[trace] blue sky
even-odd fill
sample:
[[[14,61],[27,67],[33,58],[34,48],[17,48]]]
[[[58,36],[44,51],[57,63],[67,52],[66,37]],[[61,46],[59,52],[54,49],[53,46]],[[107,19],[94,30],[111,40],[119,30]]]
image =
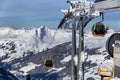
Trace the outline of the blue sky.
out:
[[[66,2],[66,0],[0,0],[0,26],[7,26],[15,28],[30,27],[40,27],[42,24],[42,26],[46,26],[50,28],[55,28],[53,29],[57,28],[58,25],[63,15],[60,11],[60,9],[64,9],[69,7],[69,6]],[[112,27],[116,29],[117,28],[119,28],[120,22],[120,12],[113,12],[105,14],[105,19],[104,23],[108,26]],[[92,24],[100,19],[100,18],[96,19],[95,19],[91,21],[88,25],[88,26],[92,26]]]

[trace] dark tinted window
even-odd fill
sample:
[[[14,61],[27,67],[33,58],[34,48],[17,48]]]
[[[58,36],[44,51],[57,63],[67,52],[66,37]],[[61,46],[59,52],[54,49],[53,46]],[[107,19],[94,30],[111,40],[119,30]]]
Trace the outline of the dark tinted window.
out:
[[[102,26],[98,26],[100,25],[96,26],[95,33],[98,34],[104,34],[105,32],[104,27]]]
[[[46,67],[52,67],[53,65],[52,60],[46,60],[46,65],[45,63]]]

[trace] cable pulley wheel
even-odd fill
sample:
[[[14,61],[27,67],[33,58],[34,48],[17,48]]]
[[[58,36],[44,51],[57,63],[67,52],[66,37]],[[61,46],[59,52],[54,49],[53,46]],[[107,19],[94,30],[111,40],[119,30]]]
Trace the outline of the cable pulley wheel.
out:
[[[120,33],[115,33],[111,35],[107,40],[106,45],[106,49],[108,53],[109,53],[111,57],[115,57],[113,55],[113,47],[115,43],[116,40],[119,40],[120,42]]]

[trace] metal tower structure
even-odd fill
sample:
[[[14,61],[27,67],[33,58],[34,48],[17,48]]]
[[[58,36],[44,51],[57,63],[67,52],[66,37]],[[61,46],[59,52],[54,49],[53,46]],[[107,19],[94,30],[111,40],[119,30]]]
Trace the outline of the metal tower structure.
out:
[[[103,11],[116,10],[120,10],[120,1],[118,0],[96,0],[93,2],[89,0],[90,1],[84,0],[70,0],[66,2],[70,4],[70,8],[68,9],[61,9],[61,12],[65,15],[62,19],[58,27],[59,28],[70,28],[69,25],[72,24],[72,31],[73,35],[72,40],[73,47],[72,48],[72,64],[71,71],[72,69],[71,73],[72,75],[71,80],[84,80],[84,62],[81,61],[81,55],[84,54],[84,29],[89,22],[93,19],[102,15],[100,14],[105,12]],[[76,36],[75,38],[76,33],[75,29],[79,29],[79,52],[77,56],[78,56],[77,71],[74,70],[76,70],[75,68],[74,57],[76,54]],[[76,27],[76,23],[78,23],[77,25]],[[82,75],[81,73],[82,71]]]

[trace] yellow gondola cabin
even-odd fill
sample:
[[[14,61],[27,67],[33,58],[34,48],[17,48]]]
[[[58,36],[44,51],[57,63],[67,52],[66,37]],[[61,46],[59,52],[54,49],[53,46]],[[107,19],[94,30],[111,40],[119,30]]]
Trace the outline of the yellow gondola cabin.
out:
[[[53,63],[52,59],[44,59],[44,68],[47,69],[51,69],[53,67]]]
[[[92,32],[93,36],[100,36],[104,37],[104,36],[106,33],[106,28],[103,23],[99,22],[97,23],[95,23],[92,28]]]
[[[113,75],[113,70],[104,70],[99,67],[98,69],[98,73],[101,77],[101,80],[111,80],[111,78]]]

